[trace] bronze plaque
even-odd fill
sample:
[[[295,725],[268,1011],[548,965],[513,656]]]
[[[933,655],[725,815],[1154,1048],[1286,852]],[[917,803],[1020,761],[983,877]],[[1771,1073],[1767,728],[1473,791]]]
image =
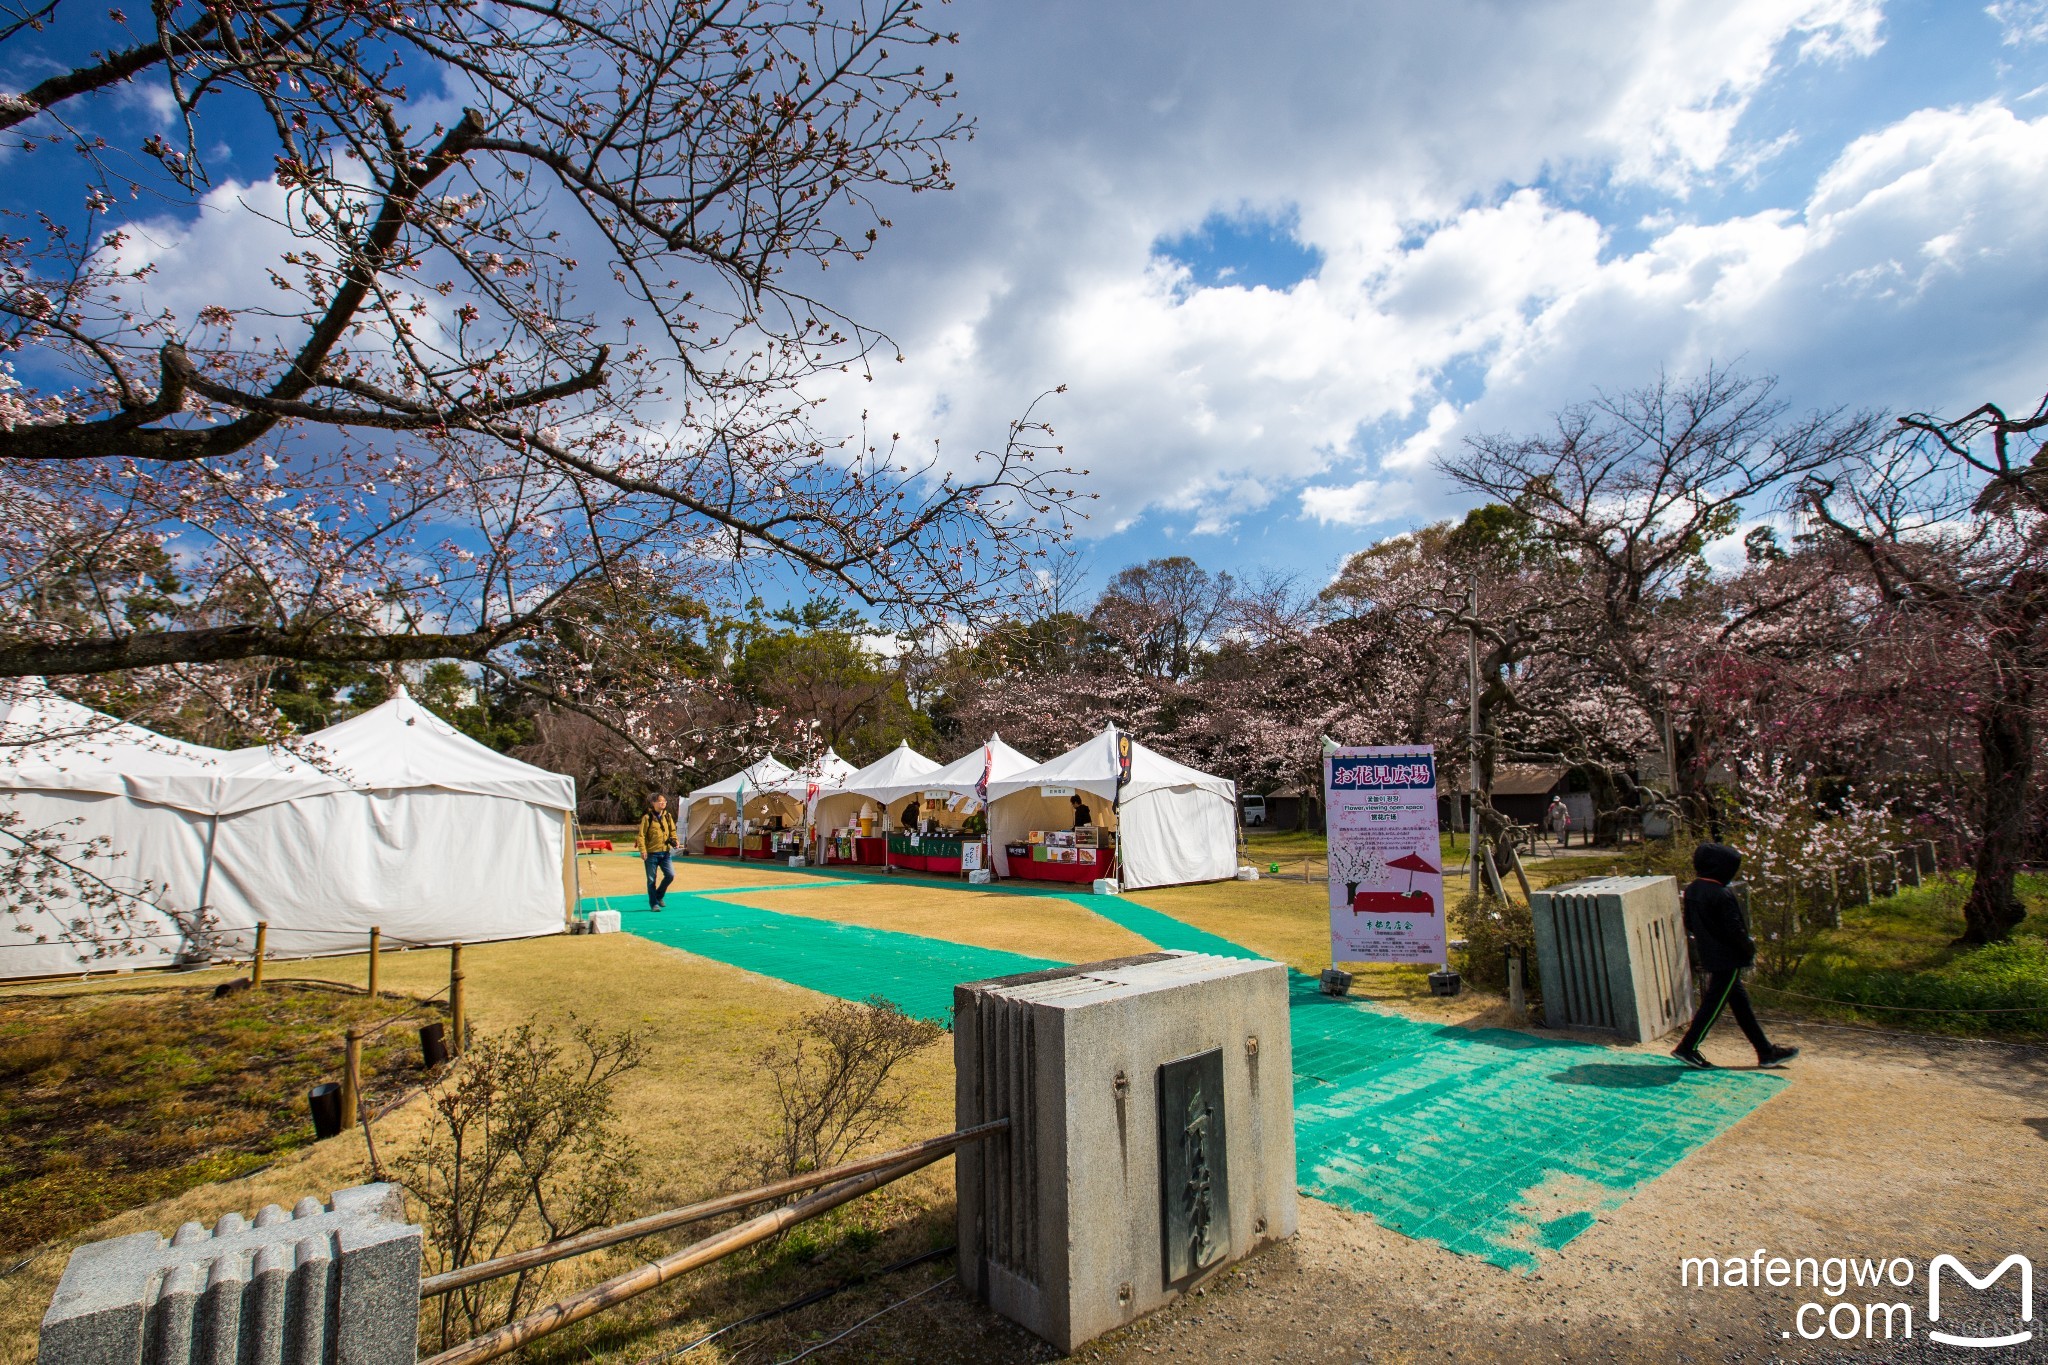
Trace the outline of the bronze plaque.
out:
[[[1168,1287],[1183,1283],[1224,1259],[1230,1245],[1227,1145],[1221,1048],[1163,1064],[1159,1069],[1159,1132],[1164,1274]]]

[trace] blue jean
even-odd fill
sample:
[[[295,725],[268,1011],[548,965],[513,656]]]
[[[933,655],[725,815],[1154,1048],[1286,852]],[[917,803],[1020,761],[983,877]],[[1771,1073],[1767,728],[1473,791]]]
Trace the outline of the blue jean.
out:
[[[648,898],[651,906],[659,908],[667,890],[674,880],[671,851],[665,851],[646,853],[643,858],[646,874]],[[658,886],[656,879],[657,870],[662,875]]]

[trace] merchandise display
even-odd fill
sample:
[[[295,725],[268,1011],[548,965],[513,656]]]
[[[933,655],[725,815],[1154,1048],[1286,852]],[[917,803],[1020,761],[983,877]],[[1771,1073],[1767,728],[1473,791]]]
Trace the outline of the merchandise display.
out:
[[[1021,880],[1090,883],[1098,878],[1115,876],[1115,832],[1089,826],[1071,830],[1028,830],[1023,844],[1005,844],[1010,876]]]

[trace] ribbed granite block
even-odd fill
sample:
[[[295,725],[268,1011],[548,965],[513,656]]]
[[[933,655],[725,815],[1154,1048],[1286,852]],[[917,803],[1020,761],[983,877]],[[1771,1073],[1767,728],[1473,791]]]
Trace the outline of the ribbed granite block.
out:
[[[306,1197],[291,1212],[271,1204],[251,1221],[231,1212],[210,1228],[189,1221],[170,1238],[142,1232],[91,1244],[74,1251],[42,1323],[38,1365],[415,1365],[423,1234],[405,1221],[402,1191],[388,1183],[338,1190],[327,1205]]]
[[[1675,880],[1669,877],[1606,877],[1535,891],[1530,900],[1545,1020],[1550,1026],[1609,1031],[1640,1043],[1655,1040],[1682,1024],[1694,1009],[1694,991],[1685,929]]]

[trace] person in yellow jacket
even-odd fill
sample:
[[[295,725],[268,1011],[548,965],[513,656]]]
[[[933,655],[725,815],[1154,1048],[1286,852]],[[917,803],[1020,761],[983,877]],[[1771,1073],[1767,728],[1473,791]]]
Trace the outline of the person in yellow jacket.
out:
[[[672,856],[677,844],[677,826],[674,817],[669,813],[665,795],[658,793],[652,797],[649,808],[639,823],[638,844],[645,869],[650,910],[663,910],[663,899],[674,878]]]

